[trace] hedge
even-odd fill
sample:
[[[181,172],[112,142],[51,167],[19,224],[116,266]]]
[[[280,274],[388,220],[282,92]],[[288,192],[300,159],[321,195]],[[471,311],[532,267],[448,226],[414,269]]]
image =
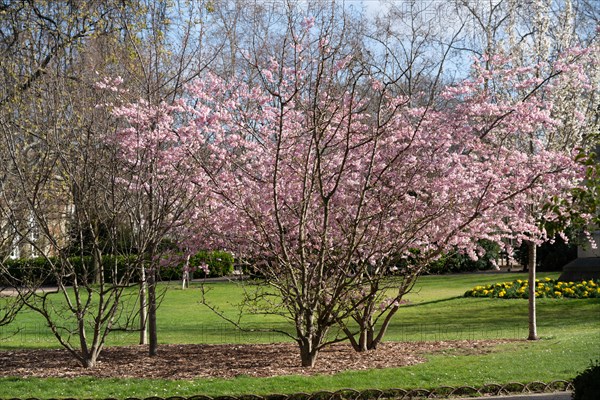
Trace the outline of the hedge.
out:
[[[57,276],[62,275],[64,281],[68,286],[72,281],[72,276],[76,275],[79,281],[93,283],[96,277],[96,271],[92,256],[68,257],[68,263],[62,264],[58,258],[54,257],[46,258],[42,257],[10,260],[4,261],[4,266],[8,272],[0,275],[0,285],[22,285],[33,284],[41,286],[52,286],[57,284]],[[121,280],[126,272],[130,272],[136,261],[136,256],[117,256],[107,255],[102,257],[102,263],[104,267],[104,280],[110,283],[114,280],[113,271],[116,272],[117,281]],[[134,272],[132,278],[133,282],[139,280],[139,275]]]
[[[8,273],[0,273],[0,286],[12,286],[18,284],[24,285],[34,283],[40,286],[52,286],[57,284],[56,276],[62,274],[67,284],[71,284],[69,276],[75,274],[81,282],[93,283],[96,278],[96,270],[91,256],[68,258],[70,265],[65,266],[65,272],[60,272],[61,264],[57,258],[35,258],[8,260],[3,263]],[[200,266],[206,264],[209,271],[209,277],[218,277],[233,274],[234,264],[233,255],[223,251],[201,251],[190,258],[189,266],[192,278],[202,278],[206,277]],[[137,270],[131,270],[139,260],[137,255],[118,256],[106,255],[102,257],[105,281],[111,283],[115,271],[117,280],[121,280],[126,273],[131,273],[130,283],[139,282],[140,275]],[[179,256],[176,262],[169,262],[159,269],[159,280],[178,280],[182,279],[184,263]]]

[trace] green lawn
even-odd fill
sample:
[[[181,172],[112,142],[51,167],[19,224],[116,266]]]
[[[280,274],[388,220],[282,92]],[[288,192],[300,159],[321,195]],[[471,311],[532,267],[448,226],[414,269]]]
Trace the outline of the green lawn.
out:
[[[9,378],[0,379],[0,398],[23,397],[54,398],[75,397],[84,398],[171,396],[256,394],[306,392],[347,388],[363,389],[409,388],[471,385],[478,386],[489,383],[544,381],[570,379],[589,365],[590,360],[600,358],[600,299],[538,299],[538,332],[542,339],[536,342],[520,341],[501,345],[495,351],[481,355],[463,355],[450,352],[430,356],[425,364],[401,368],[341,373],[333,376],[257,378],[240,377],[231,380],[199,379],[193,381],[66,379],[31,379]],[[402,307],[389,330],[387,340],[428,340],[522,338],[527,337],[527,301],[520,299],[461,298],[462,294],[473,286],[525,278],[525,273],[505,274],[473,274],[423,277],[408,298],[411,303]],[[164,343],[265,343],[287,339],[273,334],[239,333],[199,303],[200,290],[197,286],[183,291],[173,284],[159,310],[159,340]],[[0,350],[21,347],[56,347],[38,317],[29,313],[21,314],[14,325],[22,330],[8,339],[6,327],[1,333]],[[235,316],[235,304],[241,300],[241,289],[232,283],[210,283],[209,298],[230,316]],[[280,327],[284,322],[278,318],[246,315],[242,321],[250,327]],[[136,343],[138,335],[119,333],[111,339],[111,345]],[[558,274],[539,274],[540,278],[555,278]]]

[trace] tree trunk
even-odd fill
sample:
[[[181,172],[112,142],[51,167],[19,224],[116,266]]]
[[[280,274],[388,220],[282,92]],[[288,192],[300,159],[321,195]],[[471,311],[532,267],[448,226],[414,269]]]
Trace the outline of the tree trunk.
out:
[[[376,350],[377,346],[383,339],[391,322],[392,317],[395,315],[399,308],[396,304],[395,306],[390,309],[379,329],[379,330],[375,336],[375,324],[369,324],[369,329],[367,333],[368,339],[368,343],[367,350]],[[399,302],[399,298],[397,301]]]
[[[379,334],[377,338],[376,339],[374,329],[372,329],[367,332],[367,350],[376,350],[378,344],[383,336],[379,337]]]
[[[300,343],[300,349],[301,361],[302,367],[311,367],[311,368],[315,365],[318,353],[318,350],[313,345],[311,340],[303,338]]]
[[[359,352],[364,352],[368,350],[368,346],[369,344],[368,340],[369,334],[368,336],[369,329],[365,329],[363,328],[360,333],[358,347],[356,350]]]
[[[360,329],[358,334],[354,334],[345,326],[342,328],[344,332],[348,337],[353,349],[358,352],[365,352],[371,350],[376,350],[378,345],[383,339],[384,337],[392,317],[397,311],[397,307],[394,307],[390,312],[377,332],[375,326],[372,322],[372,317],[370,316],[363,315],[361,320],[357,320]]]
[[[359,340],[356,347],[354,346],[355,351],[360,352],[366,352],[374,349],[377,347],[377,343],[375,340],[374,327],[370,325],[362,327],[359,336]]]
[[[98,352],[96,347],[92,346],[90,351],[88,344],[86,328],[85,319],[79,319],[78,324],[79,343],[81,352],[79,357],[78,357],[81,364],[84,368],[92,368],[96,365],[96,361],[98,356]]]
[[[141,276],[140,279],[139,300],[140,302],[140,337],[139,344],[144,345],[148,344],[147,316],[147,280],[145,271],[145,267],[142,265],[140,269]]]
[[[190,256],[188,253],[183,269],[182,286],[182,290],[188,288],[189,288],[190,278],[189,266],[190,262]]]
[[[537,332],[536,311],[536,295],[535,297],[537,283],[536,282],[536,254],[537,246],[531,240],[528,244],[529,261],[528,266],[529,292],[528,306],[529,322],[529,331],[528,340],[538,340]]]
[[[83,367],[87,369],[89,368],[93,368],[96,366],[97,362],[97,356],[98,356],[97,352],[93,352],[92,354],[87,354],[81,361]]]
[[[93,239],[93,247],[92,251],[93,263],[94,279],[93,283],[98,284],[102,284],[104,281],[104,274],[102,262],[102,253],[98,239],[98,221],[93,221],[93,230],[94,234]]]
[[[94,279],[94,284],[102,284],[104,281],[104,274],[102,262],[102,252],[96,245],[93,251],[93,269],[95,274]]]
[[[157,338],[157,328],[156,311],[157,307],[156,300],[156,272],[154,267],[149,273],[148,280],[148,320],[149,342],[149,356],[156,356],[158,347]]]

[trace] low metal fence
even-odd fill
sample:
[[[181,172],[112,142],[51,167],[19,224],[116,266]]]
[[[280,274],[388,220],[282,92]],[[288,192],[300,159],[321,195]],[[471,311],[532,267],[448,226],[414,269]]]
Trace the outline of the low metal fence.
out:
[[[565,392],[572,391],[573,387],[571,382],[563,380],[556,380],[548,383],[540,382],[521,383],[515,382],[502,385],[498,384],[488,384],[478,388],[470,386],[451,387],[447,386],[431,389],[388,389],[384,390],[372,389],[365,390],[343,389],[335,391],[322,391],[311,393],[278,394],[260,395],[218,396],[213,397],[202,395],[186,397],[179,396],[138,398],[133,396],[123,400],[393,400],[428,399],[442,399],[466,397],[497,396],[504,395]],[[1,400],[39,400],[35,398],[25,397],[21,399],[14,398]],[[61,400],[78,400],[66,398]],[[118,400],[116,399],[108,398],[104,400]]]

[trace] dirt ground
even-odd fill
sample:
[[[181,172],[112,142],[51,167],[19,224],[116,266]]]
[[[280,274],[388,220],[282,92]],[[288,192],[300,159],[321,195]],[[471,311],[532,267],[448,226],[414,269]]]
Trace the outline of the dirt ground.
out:
[[[0,351],[0,376],[33,377],[64,377],[91,376],[103,378],[141,378],[192,379],[202,377],[232,378],[238,376],[266,377],[284,375],[334,374],[346,370],[360,370],[406,366],[425,362],[428,355],[443,352],[455,354],[479,354],[494,351],[494,346],[503,341],[490,341],[395,342],[384,343],[375,351],[357,353],[347,344],[335,344],[321,351],[315,368],[301,368],[297,346],[292,344],[236,345],[160,345],[158,357],[149,357],[144,346],[109,347],[102,352],[97,367],[90,369],[81,368],[75,359],[64,350],[28,350]]]

